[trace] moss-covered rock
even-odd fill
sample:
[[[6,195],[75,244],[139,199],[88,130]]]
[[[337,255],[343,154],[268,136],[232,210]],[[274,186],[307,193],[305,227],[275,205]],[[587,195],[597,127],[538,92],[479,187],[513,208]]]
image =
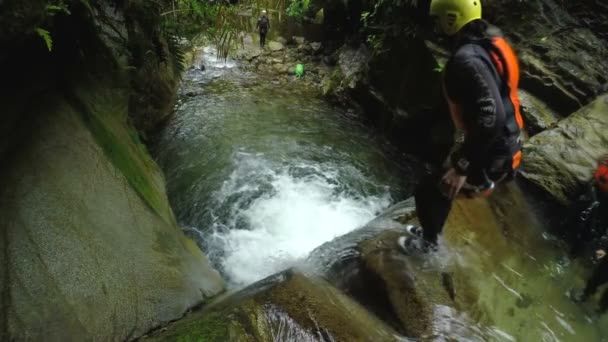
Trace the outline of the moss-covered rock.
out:
[[[603,95],[587,106],[558,123],[554,129],[548,130],[533,137],[525,146],[525,154],[522,166],[522,173],[525,178],[544,189],[555,199],[563,204],[567,204],[582,188],[590,179],[601,155],[605,154],[608,148],[608,95]]]
[[[3,251],[1,260],[2,298],[0,309],[3,317],[7,317],[1,334],[9,340],[71,340],[75,338],[107,340],[121,340],[137,336],[162,323],[178,318],[189,308],[222,291],[224,283],[196,245],[185,237],[174,219],[165,194],[162,175],[141,144],[137,143],[126,123],[126,99],[106,84],[96,86],[80,84],[76,95],[68,100],[59,93],[51,92],[40,98],[23,112],[13,113],[24,119],[12,135],[7,152],[3,157],[2,182],[0,215],[3,219],[0,245]],[[80,100],[81,105],[75,105],[74,99]]]
[[[187,317],[143,339],[155,341],[208,341],[212,342],[235,341],[312,341],[318,340],[331,341],[396,341],[400,339],[395,331],[370,314],[366,310],[323,280],[292,270],[288,270],[263,280],[226,298],[218,300],[202,311],[193,313]]]
[[[131,107],[133,93],[133,76],[122,57],[132,49],[117,35],[112,38],[99,24],[107,19],[98,10],[113,14],[116,32],[127,32],[130,21],[121,19],[125,13],[111,1],[92,2],[93,9],[76,0],[70,14],[57,15],[53,21],[53,49],[50,53],[39,40],[26,32],[16,33],[23,41],[11,43],[0,67],[6,87],[0,94],[2,113],[0,120],[0,219],[0,340],[14,341],[29,340],[67,341],[72,340],[128,340],[179,317],[190,308],[223,291],[224,282],[194,242],[186,238],[176,222],[165,192],[163,175],[139,140],[139,135],[132,125]],[[175,89],[165,88],[172,94]]]

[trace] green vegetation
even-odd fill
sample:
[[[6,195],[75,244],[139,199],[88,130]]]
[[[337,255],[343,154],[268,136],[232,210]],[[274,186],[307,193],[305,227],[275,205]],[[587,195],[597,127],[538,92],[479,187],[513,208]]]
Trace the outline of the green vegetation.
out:
[[[286,10],[288,15],[298,20],[302,20],[309,7],[310,0],[291,0]]]
[[[161,15],[163,19],[162,23],[164,32],[171,38],[168,40],[174,40],[178,37],[182,37],[188,39],[202,39],[211,43],[217,48],[218,57],[227,58],[230,51],[240,42],[239,35],[240,30],[243,26],[243,18],[240,13],[244,10],[245,3],[234,5],[221,1],[216,2],[197,0],[173,0]]]
[[[419,29],[420,20],[425,16],[415,16],[419,9],[417,0],[380,0],[373,3],[371,7],[361,13],[362,32],[366,37],[366,41],[375,53],[381,53],[385,51],[384,46],[387,40],[399,39],[402,37],[415,37]]]
[[[70,7],[74,2],[79,3],[85,6],[91,11],[92,11],[91,7],[88,0],[76,0],[72,1],[68,0],[52,0],[46,5],[45,10],[45,16],[47,19],[55,16],[59,14],[71,15]],[[52,51],[53,44],[53,40],[52,35],[50,31],[44,28],[40,27],[36,27],[34,30],[39,37],[43,40],[49,52]]]

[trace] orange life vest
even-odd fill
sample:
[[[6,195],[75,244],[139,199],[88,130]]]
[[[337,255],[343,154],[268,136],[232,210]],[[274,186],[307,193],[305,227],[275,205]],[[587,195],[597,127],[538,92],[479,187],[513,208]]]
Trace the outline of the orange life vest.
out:
[[[502,80],[499,90],[503,99],[505,110],[506,129],[513,134],[518,133],[524,126],[520,102],[517,92],[519,83],[520,71],[518,61],[514,51],[504,38],[500,37],[495,37],[485,41],[481,44],[487,52],[499,76]],[[455,126],[459,129],[467,133],[467,128],[464,122],[462,110],[462,106],[452,101],[447,94],[445,83],[443,83],[444,93],[449,106],[451,116]],[[515,171],[520,165],[522,156],[521,148],[513,154],[512,167]]]
[[[604,192],[604,193],[608,193],[608,165],[600,165],[596,171],[594,175],[594,176],[596,183],[600,190]]]

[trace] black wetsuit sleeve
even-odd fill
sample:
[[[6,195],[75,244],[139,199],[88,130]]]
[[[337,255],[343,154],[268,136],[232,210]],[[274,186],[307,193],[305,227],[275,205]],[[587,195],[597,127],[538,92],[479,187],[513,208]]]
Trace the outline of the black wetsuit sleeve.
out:
[[[459,151],[455,152],[452,157],[452,164],[460,174],[466,174],[470,166],[482,167],[493,157],[488,155],[489,150],[493,143],[499,136],[504,125],[504,109],[500,99],[500,93],[491,69],[480,58],[473,56],[462,57],[457,55],[450,62],[446,70],[446,91],[450,99],[461,106],[462,110],[463,121],[467,129],[464,143]]]

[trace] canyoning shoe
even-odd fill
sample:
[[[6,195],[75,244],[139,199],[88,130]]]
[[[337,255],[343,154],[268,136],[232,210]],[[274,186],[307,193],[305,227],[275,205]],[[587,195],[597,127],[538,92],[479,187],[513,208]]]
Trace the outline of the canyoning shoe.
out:
[[[423,233],[422,227],[417,226],[413,225],[406,225],[405,230],[412,235],[418,237],[422,237]]]
[[[409,255],[413,253],[418,253],[422,252],[423,246],[422,239],[410,236],[400,236],[397,242],[399,246],[406,255]]]

